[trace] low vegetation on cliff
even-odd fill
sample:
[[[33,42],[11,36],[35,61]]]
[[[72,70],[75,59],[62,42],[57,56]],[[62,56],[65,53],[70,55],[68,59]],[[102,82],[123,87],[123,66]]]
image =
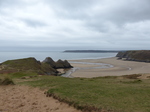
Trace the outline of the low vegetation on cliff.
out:
[[[120,59],[124,58],[125,60],[134,61],[146,62],[150,62],[150,50],[136,50],[138,51],[134,50],[136,51],[124,51],[120,52],[115,56],[120,58],[118,59]]]
[[[31,58],[18,59],[14,60],[9,60],[4,62],[0,64],[0,73],[6,74],[8,73],[23,72],[31,72],[36,73],[40,75],[57,75],[58,71],[57,72],[57,68],[69,68],[73,67],[69,64],[69,62],[65,60],[66,61],[59,60],[56,62],[54,62],[51,58],[47,58],[51,60],[45,60],[42,62],[38,61],[34,58],[31,57]]]
[[[23,59],[9,60],[2,63],[1,63],[0,67],[1,67],[0,73],[7,73],[22,72],[37,72],[35,73],[43,75],[46,74],[53,74],[53,75],[57,73],[57,71],[47,64],[45,64],[41,63],[34,58],[25,58]]]

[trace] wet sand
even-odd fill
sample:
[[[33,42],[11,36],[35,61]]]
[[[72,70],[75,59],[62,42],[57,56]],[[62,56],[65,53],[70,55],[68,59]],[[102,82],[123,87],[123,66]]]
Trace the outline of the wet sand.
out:
[[[129,61],[117,60],[117,58],[115,57],[111,58],[97,59],[92,59],[76,60],[70,60],[70,62],[81,62],[96,63],[100,63],[109,64],[113,65],[113,67],[105,68],[93,68],[95,67],[99,67],[100,65],[83,64],[79,63],[71,63],[71,65],[78,69],[74,70],[76,71],[72,73],[71,76],[76,77],[81,77],[90,78],[94,77],[109,76],[118,76],[134,74],[142,74],[148,76],[150,76],[150,63],[141,62]]]
[[[46,96],[43,91],[37,88],[28,87],[26,86],[21,86],[15,85],[13,86],[0,86],[0,112],[82,112],[80,111],[75,109],[64,103],[62,103],[56,100],[51,97],[46,97]]]

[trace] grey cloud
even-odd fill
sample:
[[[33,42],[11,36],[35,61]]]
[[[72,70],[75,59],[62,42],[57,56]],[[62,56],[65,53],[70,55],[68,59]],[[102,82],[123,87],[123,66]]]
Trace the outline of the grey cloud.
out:
[[[43,0],[47,3],[52,4],[56,6],[56,8],[61,8],[69,11],[72,10],[76,10],[81,8],[82,9],[86,8],[86,7],[90,6],[94,3],[98,1],[99,0],[93,0],[95,1],[91,0],[54,0],[56,1],[52,0]]]
[[[47,24],[41,21],[29,19],[21,19],[22,21],[30,27],[40,27],[47,26]]]
[[[102,0],[96,1],[91,0],[85,1],[87,0],[82,0],[80,3],[79,0],[73,1],[69,0],[65,0],[63,1],[56,1],[53,3],[57,6],[55,6],[56,15],[59,17],[67,19],[77,19],[82,20],[85,27],[89,27],[90,30],[96,30],[102,32],[107,32],[111,29],[108,28],[111,27],[109,23],[113,24],[118,27],[123,27],[124,24],[129,23],[142,21],[149,20],[150,18],[149,12],[150,8],[150,5],[149,0],[139,1],[141,0],[128,0],[124,1],[116,0],[116,2],[110,0],[106,0],[106,2]],[[98,7],[98,9],[94,11],[94,7]],[[102,11],[101,9],[102,6]]]
[[[0,46],[16,46],[15,49],[19,46],[41,47],[62,48],[66,49],[68,47],[74,49],[76,48],[93,49],[145,49],[150,48],[149,43],[150,39],[150,35],[149,31],[150,27],[150,13],[149,15],[150,7],[150,0],[114,0],[116,1],[108,0],[42,0],[44,1],[36,0],[32,1],[28,0],[0,0],[0,34],[4,37],[2,42],[0,41]],[[42,16],[37,15],[39,11]],[[0,36],[0,40],[3,38]],[[11,31],[8,33],[6,32]]]
[[[17,7],[15,8],[22,6],[26,4],[21,0],[0,0],[0,8],[1,6],[0,10],[1,8],[10,7],[10,8],[13,7]]]
[[[106,5],[106,9],[102,12],[98,10],[96,12],[90,19],[87,19],[86,24],[87,25],[91,26],[89,27],[95,27],[98,31],[99,29],[101,30],[102,26],[105,30],[107,26],[108,27],[105,23],[110,22],[113,24],[117,25],[118,27],[122,27],[124,24],[129,23],[139,22],[142,21],[149,20],[150,18],[149,9],[150,11],[150,1],[148,0],[141,1],[133,0],[127,0],[123,2],[121,1],[116,2],[116,3],[109,6],[108,4],[105,4]],[[110,2],[111,4],[111,1]],[[108,5],[108,8],[107,6]]]
[[[46,3],[50,5],[51,8],[52,6],[55,11],[57,16],[62,17],[60,18],[73,19],[84,19],[88,17],[88,13],[87,15],[88,9],[92,8],[92,7],[95,3],[96,2],[100,0],[54,0],[56,1],[52,0],[45,0]]]
[[[147,20],[149,20],[150,18],[149,12],[150,8],[150,1],[146,0],[141,1],[133,0],[129,1],[127,0],[126,3],[125,1],[123,5],[122,3],[120,8],[119,3],[117,8],[117,5],[115,9],[114,7],[114,10],[110,11],[110,15],[109,13],[108,18],[112,19],[113,20],[117,23],[135,22]]]

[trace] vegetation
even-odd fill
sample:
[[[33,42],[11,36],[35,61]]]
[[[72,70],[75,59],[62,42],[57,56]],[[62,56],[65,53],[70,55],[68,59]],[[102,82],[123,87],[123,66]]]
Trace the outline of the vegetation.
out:
[[[17,73],[12,73],[8,74],[10,78],[15,79],[23,79],[25,77],[32,77],[30,78],[35,77],[39,76],[38,75],[37,73],[31,72],[15,72]]]
[[[13,60],[7,61],[1,64],[0,67],[0,71],[4,73],[0,75],[0,85],[18,84],[22,84],[43,88],[49,90],[45,92],[46,96],[51,96],[59,100],[60,101],[68,103],[70,105],[74,106],[74,107],[83,111],[104,112],[138,112],[136,111],[143,112],[149,112],[150,110],[150,79],[144,80],[137,79],[140,75],[139,74],[127,75],[121,77],[113,76],[108,76],[104,77],[87,79],[88,78],[68,78],[44,75],[46,72],[46,74],[50,73],[49,71],[56,73],[57,71],[48,64],[46,63],[41,63],[36,60],[37,59],[31,58],[24,58],[26,59]],[[39,74],[43,74],[42,76],[40,75],[39,77]]]
[[[0,65],[0,78],[0,85],[5,85],[14,84],[22,84],[37,87],[43,88],[49,90],[45,92],[45,93],[47,97],[51,96],[60,101],[68,103],[70,105],[74,106],[74,107],[83,111],[90,112],[146,112],[150,112],[150,78],[145,80],[139,79],[137,78],[142,75],[138,75],[140,74],[127,75],[120,77],[114,76],[110,76],[95,78],[87,79],[89,78],[72,78],[58,77],[50,75],[45,75],[43,74],[48,74],[57,73],[57,71],[48,64],[46,63],[42,63],[38,62],[35,58],[26,58],[24,59],[14,60],[10,60],[5,62]],[[60,59],[59,63],[63,62]],[[41,74],[40,76],[38,75]]]
[[[14,60],[9,60],[4,62],[0,64],[0,72],[1,74],[8,73],[23,72],[34,72],[41,75],[58,75],[58,73],[57,69],[60,68],[66,69],[67,68],[72,68],[72,67],[68,61],[66,59],[65,61],[59,60],[56,62],[53,61],[52,58],[48,57],[42,62],[38,61],[34,58],[31,57],[31,58],[18,59]]]
[[[0,79],[0,85],[14,85],[14,82],[13,81],[9,76],[5,75],[3,76],[1,76]]]
[[[89,111],[89,112],[93,111],[98,112],[102,111],[109,112],[149,112],[150,110],[150,94],[149,96],[150,90],[150,79],[145,80],[141,80],[137,79],[136,75],[134,74],[135,75],[131,78],[127,76],[121,77],[123,78],[117,77],[108,77],[94,78],[90,79],[82,78],[69,78],[50,76],[35,77],[34,80],[30,81],[19,82],[18,84],[22,84],[49,89],[46,93],[47,96],[52,96],[60,101],[66,102],[67,103],[73,106],[78,109],[80,109],[83,111]]]
[[[136,51],[122,51],[117,54],[117,57],[121,58],[125,58],[126,60],[135,61],[149,62],[150,62],[150,50],[138,50]]]
[[[57,70],[53,69],[50,65],[43,63],[41,63],[34,58],[25,58],[23,59],[10,60],[3,62],[0,66],[0,73],[7,73],[22,72],[28,72],[26,71],[30,72],[34,72],[42,75],[46,74],[50,75],[49,74],[55,75],[57,72]]]

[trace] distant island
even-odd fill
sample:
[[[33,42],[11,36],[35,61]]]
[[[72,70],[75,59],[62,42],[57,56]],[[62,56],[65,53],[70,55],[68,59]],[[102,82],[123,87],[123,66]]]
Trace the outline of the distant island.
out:
[[[78,53],[117,53],[123,50],[66,50],[63,52],[67,52]]]

